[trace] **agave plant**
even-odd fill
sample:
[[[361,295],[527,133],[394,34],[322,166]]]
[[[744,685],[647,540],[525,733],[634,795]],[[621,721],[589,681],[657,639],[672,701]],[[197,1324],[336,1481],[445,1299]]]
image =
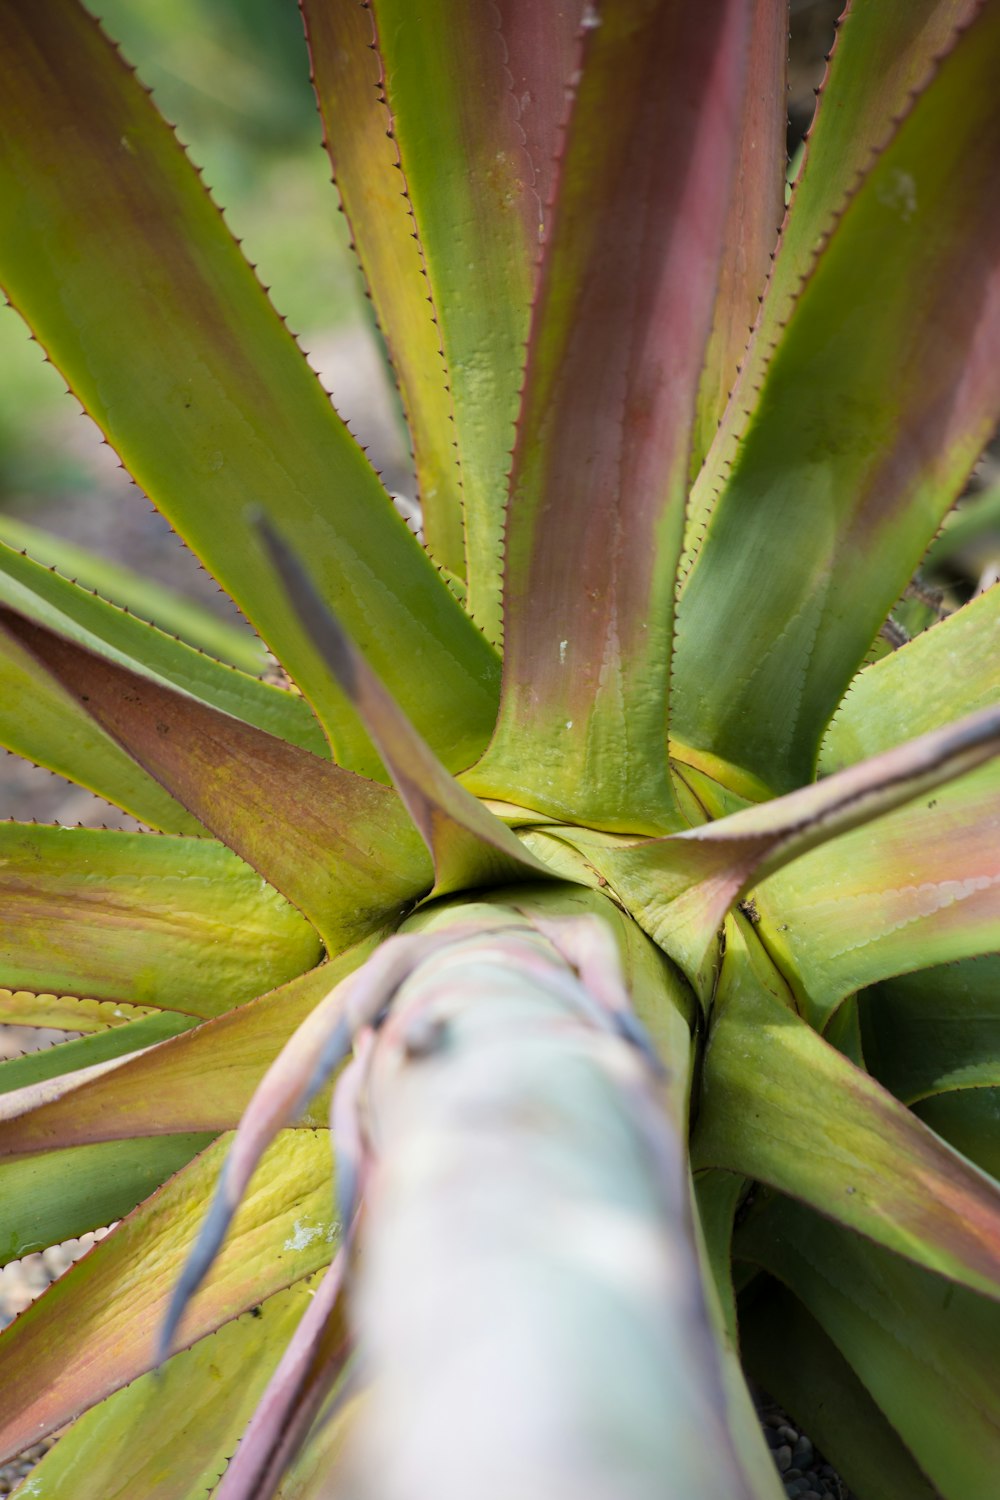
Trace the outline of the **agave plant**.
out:
[[[1000,957],[1000,586],[888,653],[874,646],[1000,415],[1000,0],[853,0],[845,16],[786,213],[783,0],[449,0],[302,0],[326,145],[409,423],[423,525],[413,535],[297,349],[153,101],[77,0],[0,0],[0,276],[8,296],[133,476],[234,600],[287,673],[285,687],[187,645],[3,544],[0,729],[7,746],[136,815],[151,833],[0,825],[0,1018],[82,1036],[1,1068],[0,1239],[9,1258],[113,1221],[117,1226],[0,1337],[5,1454],[72,1424],[20,1489],[35,1497],[302,1497],[761,1500],[785,1493],[762,1437],[746,1375],[804,1425],[862,1500],[989,1500],[1000,1472]]]

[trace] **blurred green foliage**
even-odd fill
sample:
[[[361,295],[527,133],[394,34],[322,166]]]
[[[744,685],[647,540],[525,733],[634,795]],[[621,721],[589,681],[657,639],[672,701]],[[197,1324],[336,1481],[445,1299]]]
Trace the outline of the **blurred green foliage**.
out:
[[[302,27],[295,0],[91,0],[91,8],[154,93],[159,108],[173,123],[265,284],[271,288],[272,299],[295,331],[313,335],[364,315],[359,276],[349,251],[347,228],[329,188],[329,163],[321,148],[321,128],[309,81]],[[74,436],[74,412],[60,375],[47,365],[16,312],[0,306],[0,508],[28,508],[33,501],[92,486],[95,480]]]

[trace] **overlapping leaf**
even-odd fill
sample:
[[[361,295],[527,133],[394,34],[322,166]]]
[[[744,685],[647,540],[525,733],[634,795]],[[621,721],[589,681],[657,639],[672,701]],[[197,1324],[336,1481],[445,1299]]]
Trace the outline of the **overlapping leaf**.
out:
[[[452,573],[465,577],[465,550],[460,471],[455,445],[453,410],[439,328],[392,127],[392,118],[385,103],[382,66],[375,47],[372,9],[353,0],[336,0],[333,4],[304,0],[302,10],[309,42],[315,86],[336,183],[399,384],[411,438],[425,538],[432,556]]]
[[[86,1034],[121,1026],[155,1012],[150,1008],[65,995],[56,995],[20,990],[0,989],[0,1024],[55,1029]]]
[[[587,831],[552,829],[552,834],[575,845],[611,883],[641,926],[682,966],[705,1000],[711,988],[715,936],[727,910],[750,884],[793,862],[787,874],[766,886],[767,909],[783,950],[796,944],[817,969],[830,945],[822,929],[799,923],[793,932],[788,912],[812,902],[831,901],[830,863],[852,870],[849,851],[873,844],[868,833],[848,833],[958,777],[960,781],[946,795],[957,810],[938,841],[971,882],[966,895],[988,893],[991,878],[979,873],[990,841],[988,831],[980,830],[982,848],[963,849],[957,829],[967,827],[978,788],[993,788],[999,774],[994,766],[969,777],[964,774],[996,755],[1000,744],[1000,708],[983,710],[793,793],[672,836],[638,843]],[[868,851],[876,869],[891,859],[891,836]],[[813,995],[811,977],[803,970],[811,1004],[827,1005],[830,997]],[[920,809],[898,816],[902,829],[923,817]],[[814,853],[811,861],[801,856],[836,839],[832,852]],[[873,930],[883,913],[873,907],[866,917]],[[878,935],[891,944],[891,924],[883,923]]]
[[[695,535],[704,524],[733,455],[738,436],[752,411],[766,367],[808,273],[860,176],[869,168],[873,155],[886,145],[960,29],[978,11],[981,0],[849,0],[839,21],[837,37],[817,104],[817,113],[806,135],[803,159],[795,181],[791,209],[784,222],[764,302],[742,364],[740,377],[704,470],[695,483],[689,522]]]
[[[0,627],[0,744],[11,751],[84,787],[161,832],[196,835],[204,832],[202,826],[98,727],[77,702],[42,670],[30,653]]]
[[[258,675],[267,667],[266,649],[246,626],[222,617],[197,602],[132,569],[17,517],[6,514],[0,516],[0,539],[9,547],[14,548],[83,587],[124,608],[138,611],[142,619],[150,619],[159,628],[243,672]]]
[[[861,1015],[866,1059],[871,1071],[898,1097],[909,1104],[947,1090],[1000,1085],[1000,955],[987,955],[903,975],[875,986],[863,994]]]
[[[16,1453],[151,1368],[155,1331],[193,1232],[203,1212],[227,1144],[224,1138],[211,1146],[117,1226],[0,1337],[0,1375],[6,1388],[16,1386],[19,1401],[0,1416],[0,1457]],[[212,1279],[192,1305],[181,1336],[185,1347],[329,1262],[337,1228],[333,1220],[327,1133],[301,1130],[280,1137],[258,1171]]]
[[[1000,768],[995,762],[880,819],[877,839],[858,828],[821,851],[814,851],[767,880],[754,895],[770,948],[792,983],[804,1013],[820,1030],[842,997],[893,975],[1000,949]]]
[[[1000,1300],[1000,1188],[935,1136],[883,1088],[823,1040],[795,1013],[787,990],[753,939],[731,924],[704,1060],[700,1108],[692,1145],[694,1165],[719,1167],[761,1180],[811,1204],[820,1212],[954,1281]]]
[[[321,730],[307,703],[297,694],[266,683],[199,651],[27,556],[0,544],[0,602],[37,624],[49,628],[104,657],[171,686],[274,735],[324,756],[329,752]]]
[[[0,618],[99,723],[208,827],[308,915],[334,952],[431,885],[427,859],[403,805],[389,789],[96,655],[51,632],[0,610]]]
[[[434,894],[444,894],[465,888],[546,874],[545,867],[529,853],[508,828],[452,777],[406,716],[318,594],[307,571],[279,536],[268,527],[264,529],[268,550],[311,640],[366,728],[434,862]]]
[[[196,1018],[176,1012],[158,1011],[147,1017],[131,1021],[122,1026],[106,1029],[90,1036],[33,1052],[0,1063],[0,1096],[24,1089],[68,1073],[92,1068],[99,1064],[140,1051],[181,1034],[197,1024]],[[0,1116],[6,1101],[0,1098]]]
[[[781,0],[767,0],[752,6],[747,82],[739,129],[739,156],[730,191],[713,322],[700,382],[690,464],[692,475],[697,475],[715,436],[742,361],[768,278],[785,207],[785,143],[787,127],[787,95],[788,5]]]
[[[265,1300],[190,1349],[179,1352],[161,1371],[144,1375],[80,1418],[32,1472],[30,1494],[37,1500],[57,1500],[71,1491],[76,1500],[174,1500],[213,1492],[283,1350],[313,1300],[315,1278],[307,1278]]]
[[[298,1026],[338,981],[365,960],[376,942],[373,938],[309,973],[178,1038],[122,1060],[94,1076],[67,1076],[43,1087],[36,1086],[3,1099],[5,1121],[0,1143],[0,1154],[18,1156],[50,1149],[173,1132],[219,1131],[236,1127],[267,1067]],[[309,1124],[320,1125],[326,1118],[318,1104],[305,1116]]]
[[[493,721],[498,669],[495,657],[395,512],[379,481],[276,316],[192,169],[151,102],[83,10],[70,0],[44,0],[28,8],[9,0],[0,12],[5,40],[1,86],[7,105],[0,185],[7,208],[0,243],[0,282],[132,473],[239,604],[307,694],[344,762],[373,770],[368,742],[269,579],[265,561],[244,517],[253,501],[276,515],[320,569],[321,582],[384,677],[452,767],[467,765],[480,750]]]
[[[995,79],[1000,62],[1000,4],[985,0],[850,203],[806,285],[776,351],[682,598],[678,615],[673,723],[677,736],[759,776],[775,792],[810,780],[821,734],[848,682],[995,427],[1000,407],[1000,365],[994,357],[1000,321],[1000,201],[993,189],[1000,125]]]
[[[17,1258],[110,1224],[123,1217],[213,1140],[210,1133],[191,1133],[149,1138],[130,1138],[81,1147],[47,1150],[43,1154],[0,1162],[0,1261]]]
[[[239,1447],[219,1487],[217,1500],[261,1500],[271,1496],[293,1457],[304,1442],[324,1400],[342,1372],[352,1347],[343,1296],[347,1253],[342,1249],[325,1273],[297,1327],[241,1439]]]
[[[892,747],[913,736],[944,725],[960,715],[1000,703],[1000,585],[995,585],[935,626],[858,674],[825,735],[819,759],[821,775]]]
[[[751,1216],[737,1235],[737,1253],[771,1271],[797,1295],[844,1355],[943,1500],[991,1500],[1000,1456],[1000,1405],[997,1352],[1000,1347],[1000,1308],[831,1224],[789,1199],[768,1202],[766,1213]]]
[[[580,82],[569,125],[555,213],[533,323],[511,480],[504,573],[504,675],[499,722],[486,757],[469,779],[472,789],[598,827],[659,834],[680,823],[667,770],[665,740],[675,569],[681,542],[696,388],[710,326],[746,66],[748,6],[726,0],[703,14],[684,4],[609,0],[586,35]]]
[[[881,1500],[940,1500],[936,1493],[844,1357],[805,1308],[785,1288],[772,1284],[758,1296],[749,1296],[740,1321],[742,1344],[749,1369],[765,1390],[793,1416],[828,1460],[836,1464],[840,1477],[862,1496],[870,1495]]]
[[[539,195],[551,180],[564,89],[582,3],[570,0],[556,8],[521,0],[499,7],[445,0],[375,0],[371,7],[391,127],[426,266],[453,405],[455,439],[462,480],[469,609],[492,641],[500,638],[501,548],[506,484],[543,211]],[[345,623],[398,701],[408,706],[346,616]]]
[[[302,916],[230,851],[211,840],[3,823],[0,827],[0,901],[4,926],[0,939],[0,978],[8,988],[65,993],[184,1011],[192,1015],[211,1014],[245,1001],[315,965],[321,949],[315,933]]]

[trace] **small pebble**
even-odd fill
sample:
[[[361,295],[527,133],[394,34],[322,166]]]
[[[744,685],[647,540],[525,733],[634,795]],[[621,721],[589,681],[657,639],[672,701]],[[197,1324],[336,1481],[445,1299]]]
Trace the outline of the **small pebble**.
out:
[[[778,1468],[779,1472],[783,1473],[791,1466],[791,1447],[786,1444],[779,1447],[774,1450],[774,1458]]]
[[[806,1435],[800,1435],[793,1448],[793,1462],[804,1468],[811,1467],[814,1455],[814,1449],[811,1441]]]

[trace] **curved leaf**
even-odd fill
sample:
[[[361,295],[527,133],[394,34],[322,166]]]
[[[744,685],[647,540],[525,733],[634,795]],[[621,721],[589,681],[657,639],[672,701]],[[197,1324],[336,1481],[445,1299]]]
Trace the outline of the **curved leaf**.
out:
[[[390,774],[395,787],[433,859],[435,875],[434,894],[444,894],[472,887],[548,873],[508,828],[452,777],[409,720],[318,594],[306,569],[281,538],[265,523],[263,530],[268,551],[309,637],[363,723]]]
[[[385,81],[370,7],[353,0],[303,0],[302,9],[310,51],[314,82],[334,177],[397,379],[411,437],[424,535],[428,549],[437,562],[464,579],[466,567],[460,468],[455,446],[453,405],[438,323],[397,146],[383,90]]]
[[[532,325],[525,386],[514,453],[504,560],[504,673],[499,720],[490,747],[467,781],[476,790],[596,827],[660,834],[680,824],[666,758],[667,703],[676,565],[682,538],[692,421],[713,303],[737,141],[735,128],[746,75],[749,8],[740,0],[724,0],[703,12],[677,0],[609,0],[586,35],[578,92],[570,117],[553,226]]]
[[[299,913],[226,848],[211,840],[0,823],[0,904],[4,917],[0,946],[0,979],[9,989],[50,990],[206,1015],[239,1004],[313,966],[321,953],[316,934]]]
[[[36,659],[0,626],[0,742],[5,748],[92,791],[158,831],[194,835],[203,834],[203,827],[119,747],[90,717],[76,700],[40,668]]]
[[[751,1215],[737,1235],[737,1254],[767,1268],[795,1293],[844,1355],[944,1500],[992,1500],[1000,1459],[1000,1310],[997,1306],[835,1226],[787,1198],[768,1202],[766,1213]]]
[[[712,326],[701,375],[690,465],[691,474],[697,475],[717,431],[737,376],[768,279],[785,208],[787,108],[786,78],[789,31],[789,0],[758,0],[751,8],[751,26],[746,88],[739,131],[739,157],[729,197],[722,258]]]
[[[820,753],[819,768],[823,775],[890,748],[915,735],[937,728],[964,714],[1000,703],[1000,583],[906,644],[864,669],[855,679],[827,730]]]
[[[703,1065],[701,1103],[691,1148],[695,1167],[720,1167],[768,1183],[915,1262],[1000,1301],[1000,1187],[953,1151],[882,1087],[822,1039],[793,1011],[789,994],[753,939],[731,924]]]
[[[918,1101],[914,1107],[915,1112],[932,1129],[993,1177],[1000,1181],[1000,1083],[994,1082],[988,1086],[965,1087],[953,1092],[939,1093]],[[992,1070],[992,1079],[1000,1078],[1000,1070],[995,1065]]]
[[[189,1133],[150,1138],[126,1139],[85,1146],[50,1150],[38,1155],[0,1163],[0,1262],[14,1259],[108,1225],[128,1214],[147,1196],[212,1142],[209,1133]]]
[[[162,1370],[144,1375],[81,1417],[31,1472],[31,1500],[57,1500],[71,1492],[76,1500],[187,1500],[213,1493],[283,1350],[312,1304],[315,1289],[312,1278],[304,1278],[175,1356]]]
[[[807,956],[823,946],[823,930],[796,928],[797,938],[779,936],[789,931],[790,892],[805,892],[820,902],[829,896],[829,870],[848,845],[851,832],[957,777],[959,790],[947,794],[960,804],[963,790],[980,784],[964,774],[996,756],[1000,747],[1000,707],[975,714],[789,794],[662,839],[634,843],[585,830],[553,829],[551,833],[578,848],[611,883],[637,921],[680,964],[705,1001],[711,990],[716,934],[728,909],[750,885],[792,862],[791,872],[763,887],[781,951],[797,942]],[[949,853],[953,862],[963,856],[955,836]],[[854,833],[851,849],[861,840],[870,845],[870,834]],[[981,774],[995,780],[1000,773],[994,765]],[[809,861],[807,851],[825,847]],[[976,884],[968,893],[986,890]],[[919,810],[908,815],[919,821]]]
[[[322,755],[329,753],[323,734],[307,703],[297,694],[262,681],[208,656],[27,556],[0,545],[0,602],[38,625],[47,627],[108,659],[171,686],[270,733]]]
[[[58,569],[65,578],[129,610],[138,610],[143,619],[150,618],[161,631],[167,632],[194,647],[251,675],[260,675],[268,664],[265,647],[248,628],[224,618],[197,602],[125,566],[9,514],[0,515],[0,538],[7,546],[26,553],[46,567]]]
[[[842,997],[891,976],[1000,949],[1000,767],[995,762],[892,813],[879,821],[877,838],[858,828],[821,850],[813,851],[765,881],[754,896],[768,946],[795,989],[804,1013],[820,1030]]]
[[[958,32],[980,8],[980,0],[846,0],[826,75],[818,95],[816,115],[806,134],[804,156],[794,184],[790,210],[785,217],[762,307],[744,357],[738,381],[701,475],[695,481],[689,518],[689,544],[696,546],[722,479],[731,464],[739,434],[751,412],[768,363],[807,277],[851,194],[876,153],[887,144]]]
[[[499,641],[502,539],[506,484],[542,217],[530,151],[546,163],[555,156],[560,94],[570,75],[565,73],[582,0],[569,0],[557,8],[515,0],[500,7],[467,0],[374,0],[372,6],[385,95],[419,241],[425,252],[429,289],[438,323],[454,411],[454,435],[462,477],[469,610],[488,638]],[[346,615],[345,623],[403,709],[409,707]],[[524,74],[532,79],[538,107],[529,103],[521,124]]]
[[[199,1155],[99,1242],[0,1336],[0,1379],[15,1396],[0,1416],[0,1457],[7,1457],[47,1434],[151,1368],[155,1332],[175,1277],[189,1247],[190,1233],[199,1221],[228,1143],[224,1137]],[[332,1215],[331,1166],[327,1132],[295,1131],[281,1137],[261,1164],[210,1281],[192,1304],[182,1336],[185,1347],[329,1262],[337,1231]]]
[[[1000,1083],[1000,955],[989,955],[896,977],[865,991],[859,999],[866,1059],[872,1073],[907,1105],[948,1090]]]
[[[36,655],[50,673],[82,703],[94,719],[210,829],[304,912],[334,952],[429,888],[431,879],[427,858],[402,804],[392,791],[183,694],[131,672],[0,608],[0,622]]]
[[[748,1297],[740,1319],[742,1345],[749,1369],[759,1384],[795,1418],[858,1496],[881,1500],[941,1500],[843,1356],[803,1305],[784,1288],[774,1283],[761,1294]]]
[[[985,445],[1000,415],[1000,198],[993,190],[1000,143],[1000,104],[994,82],[1000,65],[1000,3],[986,0],[850,203],[807,283],[784,332],[679,605],[674,680],[674,728],[679,737],[759,776],[776,792],[811,780],[820,738],[844,690]]]
[[[233,597],[307,694],[342,760],[372,770],[367,740],[307,643],[283,599],[272,589],[264,559],[244,518],[249,502],[268,508],[320,570],[321,582],[384,677],[452,767],[468,765],[483,746],[494,716],[499,664],[396,512],[378,479],[273,310],[167,126],[89,16],[71,0],[42,0],[30,7],[6,0],[1,13],[5,42],[0,80],[9,119],[0,156],[0,191],[7,206],[0,238],[0,283],[132,473]]]
[[[31,1087],[3,1098],[4,1127],[0,1140],[0,1155],[19,1156],[47,1150],[152,1135],[234,1129],[276,1054],[338,980],[363,962],[378,939],[371,939],[300,978],[176,1038],[132,1057],[124,1057],[98,1073],[71,1074],[47,1084]],[[307,1124],[325,1124],[325,1104],[318,1100],[306,1114]]]

